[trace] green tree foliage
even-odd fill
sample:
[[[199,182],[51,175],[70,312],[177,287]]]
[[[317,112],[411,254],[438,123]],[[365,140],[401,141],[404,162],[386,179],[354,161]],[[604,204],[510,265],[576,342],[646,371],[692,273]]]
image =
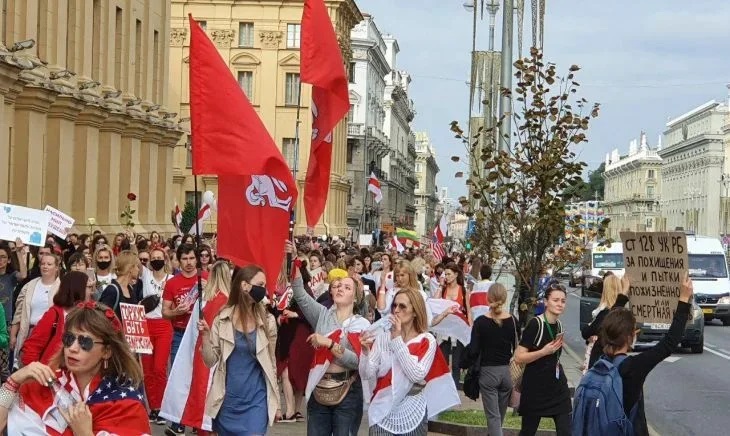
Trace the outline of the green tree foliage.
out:
[[[571,200],[563,193],[584,183],[582,174],[586,164],[577,160],[573,147],[586,142],[590,120],[598,116],[599,106],[577,98],[576,93],[580,85],[575,80],[575,74],[580,68],[574,64],[564,77],[559,77],[554,64],[544,62],[542,53],[533,47],[529,56],[514,63],[516,86],[513,94],[509,89],[502,89],[502,95],[512,99],[511,117],[513,126],[511,137],[500,138],[498,132],[505,119],[497,120],[495,127],[478,132],[471,138],[465,135],[457,122],[452,122],[451,129],[467,148],[471,162],[480,162],[479,171],[473,171],[467,182],[472,200],[462,196],[459,203],[477,219],[477,230],[473,240],[476,252],[482,254],[492,264],[500,263],[515,270],[518,286],[527,293],[526,305],[521,308],[528,314],[535,301],[537,280],[543,268],[562,269],[566,264],[579,261],[583,253],[583,233],[579,226],[580,217],[570,220],[565,219],[565,205]],[[500,149],[498,142],[511,144],[509,150]],[[605,234],[606,219],[602,228],[597,230],[599,238]],[[573,237],[565,238],[566,225],[571,228]],[[486,139],[480,147],[479,137],[483,135]]]
[[[194,204],[191,200],[185,203],[182,213],[182,217],[180,226],[182,232],[189,232],[195,223],[197,216],[197,212]]]
[[[583,179],[575,186],[570,186],[564,190],[564,197],[576,201],[584,201],[595,200],[597,195],[598,199],[604,199],[604,186],[605,182],[602,176],[605,169],[605,163],[601,163],[597,169],[589,172],[587,184]]]

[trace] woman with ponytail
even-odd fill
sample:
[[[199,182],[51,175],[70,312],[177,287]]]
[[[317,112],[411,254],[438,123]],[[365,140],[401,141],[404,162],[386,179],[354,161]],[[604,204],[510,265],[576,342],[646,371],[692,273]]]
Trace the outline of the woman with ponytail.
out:
[[[518,321],[505,310],[507,297],[507,291],[501,283],[495,283],[488,289],[488,299],[490,310],[484,315],[478,317],[473,324],[470,343],[466,349],[466,357],[461,363],[461,368],[468,368],[479,359],[479,388],[488,425],[488,434],[492,436],[502,436],[502,423],[505,417],[510,396],[513,388],[509,368],[509,364],[518,343]]]

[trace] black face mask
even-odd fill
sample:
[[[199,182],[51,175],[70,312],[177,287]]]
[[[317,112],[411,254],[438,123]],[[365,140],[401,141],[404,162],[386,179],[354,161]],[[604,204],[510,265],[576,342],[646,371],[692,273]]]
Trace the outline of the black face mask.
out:
[[[107,270],[111,265],[111,261],[97,261],[96,266],[97,264],[98,269],[103,270]]]
[[[256,285],[252,285],[251,289],[249,292],[250,295],[256,303],[258,303],[263,300],[263,299],[266,295],[266,288],[261,286]]]
[[[159,271],[164,268],[165,264],[165,260],[159,259],[154,259],[149,262],[151,267],[155,271]]]

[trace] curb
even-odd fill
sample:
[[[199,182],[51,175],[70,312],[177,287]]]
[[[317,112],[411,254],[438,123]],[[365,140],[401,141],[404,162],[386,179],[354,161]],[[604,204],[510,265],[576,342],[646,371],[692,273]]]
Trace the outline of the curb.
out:
[[[428,427],[428,431],[453,436],[488,436],[488,432],[486,427],[458,424],[440,421],[429,421]],[[503,428],[503,436],[519,436],[520,430],[518,429],[509,429]],[[557,435],[555,431],[538,430],[535,436],[550,436]]]

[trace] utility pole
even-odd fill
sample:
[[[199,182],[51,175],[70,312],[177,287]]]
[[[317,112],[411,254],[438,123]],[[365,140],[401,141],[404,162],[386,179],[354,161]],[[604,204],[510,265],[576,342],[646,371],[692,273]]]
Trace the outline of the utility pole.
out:
[[[514,0],[504,0],[502,35],[501,68],[501,87],[511,91],[512,85],[512,62],[513,40],[514,8]],[[501,96],[500,112],[499,113],[502,124],[500,128],[500,150],[509,152],[511,149],[511,123],[512,101],[510,96]]]

